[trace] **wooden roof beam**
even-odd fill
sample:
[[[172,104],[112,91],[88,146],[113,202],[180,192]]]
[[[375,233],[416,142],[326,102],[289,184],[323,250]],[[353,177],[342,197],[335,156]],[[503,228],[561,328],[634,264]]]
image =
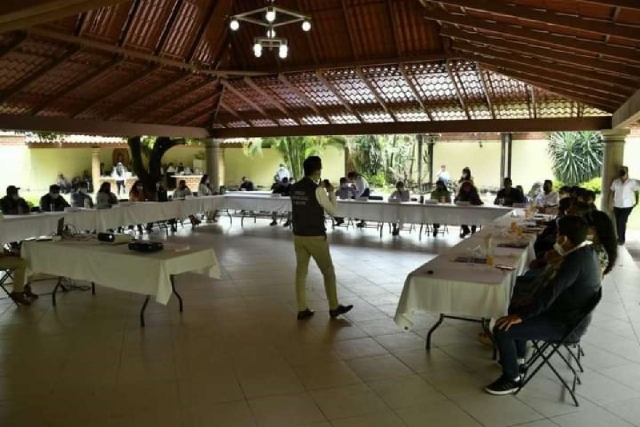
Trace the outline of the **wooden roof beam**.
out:
[[[495,110],[492,103],[490,94],[487,86],[485,80],[485,75],[482,69],[479,66],[475,69],[482,88],[488,106],[492,117],[495,121],[496,117]]]
[[[219,1],[212,1],[206,14],[202,24],[199,28],[194,41],[187,55],[186,60],[187,63],[191,63],[194,59],[200,45],[204,39],[208,29],[215,23],[218,23],[220,27],[217,32],[221,38],[227,27],[223,24],[226,17],[230,12],[233,4],[232,0],[221,0]]]
[[[445,64],[449,77],[453,84],[458,101],[464,112],[468,120],[472,120],[468,110],[460,91],[460,89],[455,79],[448,60]]]
[[[169,103],[165,98],[159,105],[166,102],[171,105],[181,109],[184,108],[179,104],[183,99],[188,97],[208,86],[214,83],[218,83],[218,79],[206,79],[204,82],[192,88],[186,92],[182,93],[176,97],[171,97]],[[168,113],[166,112],[159,116],[154,114],[155,110],[147,109],[146,108],[145,115],[139,116],[134,119],[137,121],[148,117],[152,117],[155,119],[163,119],[173,114],[175,109],[170,109]],[[147,116],[146,113],[150,113]]]
[[[266,118],[274,121],[277,123],[267,112],[254,102],[237,89],[231,85],[227,80],[221,80],[221,85],[241,99],[255,110],[257,111]]]
[[[102,103],[106,100],[116,95],[129,90],[130,88],[135,86],[160,68],[158,65],[156,65],[147,68],[143,73],[127,83],[121,86],[114,90],[110,90],[106,95],[98,98],[84,107],[78,112],[73,114],[72,118],[76,118],[89,111]]]
[[[601,54],[605,56],[633,62],[640,62],[640,52],[631,48],[618,47],[607,45],[601,42],[587,41],[573,37],[565,36],[553,35],[549,33],[492,22],[483,19],[462,15],[447,13],[439,9],[434,9],[428,11],[424,18],[430,20],[445,22],[451,24],[460,25],[491,32],[563,48],[572,51],[579,51],[586,52],[590,54]]]
[[[583,92],[570,85],[535,74],[531,74],[523,71],[511,68],[500,62],[496,62],[486,58],[470,58],[468,59],[478,61],[484,68],[524,82],[580,102],[597,107],[607,112],[613,112],[615,109],[610,99],[603,98],[593,95],[588,92]]]
[[[532,118],[536,119],[537,117],[537,112],[536,103],[535,92],[533,86],[529,86],[529,91],[531,102],[530,100],[532,112]]]
[[[640,121],[640,89],[634,93],[618,110],[614,112],[612,119],[612,124],[615,129],[628,127]]]
[[[415,85],[411,79],[408,75],[405,68],[405,64],[399,64],[399,70],[403,78],[409,87],[414,97],[430,120],[433,120],[433,117],[430,111],[422,100],[420,95]]]
[[[6,91],[0,94],[0,103],[4,102],[24,89],[45,75],[68,61],[72,57],[82,49],[74,45],[71,49],[61,56],[50,61],[49,61],[34,72],[28,75]]]
[[[158,40],[154,51],[154,55],[158,56],[165,49],[167,41],[182,7],[184,0],[175,0],[173,7],[171,11],[168,19],[164,26],[161,34]]]
[[[533,61],[528,58],[509,53],[478,47],[470,43],[457,41],[453,48],[463,51],[482,55],[520,64],[524,67],[535,69],[530,71],[543,75],[552,76],[557,79],[573,85],[587,88],[591,90],[598,91],[610,96],[625,99],[634,91],[630,87],[621,85],[614,77],[587,73],[580,70],[555,64],[552,66],[543,62]]]
[[[446,4],[498,15],[512,17],[529,21],[538,22],[551,25],[585,32],[593,34],[613,36],[637,42],[640,41],[640,27],[627,25],[613,24],[608,22],[595,20],[592,19],[588,20],[577,17],[559,14],[551,11],[537,9],[521,6],[514,6],[495,1],[477,0],[434,0],[441,4]]]
[[[84,12],[123,3],[129,0],[33,0],[29,1],[19,0],[8,1],[4,0],[0,6],[0,33],[24,29],[41,24],[69,17],[78,15]]]
[[[123,47],[129,34],[132,23],[139,8],[141,0],[133,0],[132,4],[127,15],[124,25],[120,33],[118,40],[117,47]]]
[[[398,121],[396,116],[393,111],[390,110],[386,104],[386,103],[378,93],[376,89],[372,83],[366,78],[362,72],[361,67],[357,67],[355,71],[360,80],[363,82],[372,93],[376,100],[387,114],[394,120],[392,121]]]
[[[271,95],[261,88],[248,77],[245,77],[244,80],[246,84],[268,101],[288,117],[292,119],[298,125],[300,125],[300,120],[290,113],[290,112],[283,104],[278,101]]]
[[[359,59],[359,55],[355,45],[355,36],[349,20],[348,11],[346,2],[350,0],[340,0],[341,5],[342,9],[342,13],[345,26],[347,30],[349,42],[353,56],[357,60]]]
[[[25,40],[26,42],[27,37],[26,33],[20,33],[16,39],[10,44],[4,48],[0,49],[0,59],[1,59],[5,56],[10,53],[15,49],[19,47]]]
[[[240,116],[240,114],[238,113],[222,101],[221,101],[219,105],[223,109],[229,113],[237,119],[247,124],[251,127],[253,126],[251,122],[247,120]]]
[[[391,28],[393,39],[393,44],[397,55],[399,56],[403,55],[399,43],[400,39],[400,35],[395,24],[395,9],[391,0],[387,0],[385,5],[388,18],[389,24]]]
[[[358,113],[351,107],[347,101],[335,88],[322,74],[320,71],[316,71],[315,76],[323,85],[326,89],[330,91],[338,100],[349,113],[353,115],[362,123],[362,119]]]
[[[467,132],[541,132],[598,130],[611,128],[611,118],[607,116],[601,117],[569,118],[528,119],[472,120],[406,122],[386,123],[315,125],[275,127],[267,127],[212,129],[210,137],[217,138],[301,136],[331,135],[394,134],[458,133],[463,129]]]
[[[637,80],[637,77],[640,73],[640,66],[628,65],[621,63],[615,63],[603,60],[577,55],[567,52],[561,52],[547,48],[533,46],[529,43],[515,42],[500,38],[488,37],[479,33],[473,33],[460,30],[453,27],[443,26],[440,32],[441,36],[477,43],[488,45],[517,53],[525,54],[568,64],[579,65],[601,71],[609,72],[628,77]]]
[[[294,85],[286,78],[284,74],[279,74],[278,79],[290,90],[317,115],[323,118],[330,124],[332,123],[328,116],[322,113],[312,100],[298,88]]]
[[[176,68],[189,70],[199,73],[218,77],[231,76],[256,76],[268,74],[261,72],[254,72],[223,70],[213,70],[197,66],[180,61],[174,60],[120,47],[106,43],[82,37],[78,37],[61,33],[54,31],[41,28],[30,28],[28,33],[60,41],[92,48],[148,62]]]
[[[636,0],[579,0],[580,2],[585,3],[599,4],[600,5],[615,7],[631,9],[640,11],[640,3]]]
[[[194,120],[203,116],[208,110],[210,115],[215,107],[215,101],[221,96],[221,91],[212,96],[214,97],[210,96],[204,97],[198,101],[194,102],[193,106],[197,106],[198,104],[202,103],[207,100],[214,101],[214,105],[207,105],[206,108],[200,108],[193,114],[188,115],[186,119],[182,120],[182,124],[187,125],[189,124]]]

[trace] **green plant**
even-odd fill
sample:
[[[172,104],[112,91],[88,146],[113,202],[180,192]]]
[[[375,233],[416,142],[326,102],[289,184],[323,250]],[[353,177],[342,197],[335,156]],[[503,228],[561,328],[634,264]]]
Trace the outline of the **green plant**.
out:
[[[603,142],[600,134],[596,132],[586,131],[584,132],[555,132],[550,135],[549,139],[548,152],[552,162],[552,168],[555,178],[566,183],[568,185],[574,185],[591,180],[600,174],[603,156]]]
[[[376,188],[381,188],[385,187],[386,183],[386,178],[383,174],[369,175],[363,174],[363,175],[371,187]]]
[[[581,184],[579,185],[582,187],[588,190],[594,191],[597,194],[601,194],[602,190],[602,181],[601,177],[597,177]]]

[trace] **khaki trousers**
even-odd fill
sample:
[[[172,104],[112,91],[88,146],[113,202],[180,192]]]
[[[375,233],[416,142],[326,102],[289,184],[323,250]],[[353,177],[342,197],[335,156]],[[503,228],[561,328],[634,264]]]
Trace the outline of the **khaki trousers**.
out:
[[[13,292],[23,292],[24,290],[26,264],[25,260],[17,256],[12,256],[0,255],[0,270],[4,269],[7,270],[9,269],[14,270],[14,275]]]
[[[306,296],[306,280],[308,272],[309,261],[312,256],[324,277],[324,285],[327,298],[331,310],[337,309],[338,303],[336,284],[336,278],[329,248],[329,244],[326,236],[294,236],[294,247],[297,261],[296,272],[296,294],[298,306],[298,310],[302,311],[308,308]]]

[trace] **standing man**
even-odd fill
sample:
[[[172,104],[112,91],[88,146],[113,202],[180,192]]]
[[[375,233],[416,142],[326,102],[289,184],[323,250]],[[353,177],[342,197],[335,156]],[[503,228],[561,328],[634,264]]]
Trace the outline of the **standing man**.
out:
[[[126,174],[127,170],[125,166],[124,166],[122,162],[118,162],[113,171],[113,178],[115,179],[117,187],[117,193],[118,195],[122,194],[126,194]]]
[[[448,186],[451,180],[451,177],[449,173],[446,168],[446,165],[442,164],[444,165],[441,165],[441,170],[437,173],[436,178],[436,182],[441,181],[446,185],[444,186]]]
[[[292,177],[289,171],[285,166],[284,164],[280,164],[278,169],[277,170],[275,175],[274,178],[277,183],[281,182],[285,177],[288,180]]]
[[[619,178],[614,180],[611,186],[610,203],[613,207],[616,224],[619,245],[624,245],[626,240],[626,228],[628,219],[634,207],[638,204],[640,188],[636,179],[629,179],[627,166],[621,166],[619,173]]]
[[[337,204],[333,186],[329,183],[320,187],[322,164],[319,156],[309,156],[303,163],[305,177],[291,186],[290,196],[292,200],[292,210],[294,245],[297,263],[296,270],[296,293],[298,308],[297,319],[301,320],[309,318],[314,315],[314,311],[308,308],[306,297],[306,280],[310,258],[313,257],[323,276],[325,289],[330,308],[329,314],[333,319],[352,310],[353,305],[343,306],[338,303],[335,274],[326,234],[325,221],[325,211],[332,216],[336,215]]]

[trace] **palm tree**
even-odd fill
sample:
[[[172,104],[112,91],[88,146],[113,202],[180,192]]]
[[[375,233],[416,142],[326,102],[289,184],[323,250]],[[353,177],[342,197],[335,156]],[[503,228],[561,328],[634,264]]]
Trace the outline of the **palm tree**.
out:
[[[576,185],[600,176],[603,157],[603,145],[602,138],[599,132],[586,131],[582,132],[555,132],[550,135],[549,139],[548,152],[552,162],[552,169],[554,174],[557,179],[569,185]]]

